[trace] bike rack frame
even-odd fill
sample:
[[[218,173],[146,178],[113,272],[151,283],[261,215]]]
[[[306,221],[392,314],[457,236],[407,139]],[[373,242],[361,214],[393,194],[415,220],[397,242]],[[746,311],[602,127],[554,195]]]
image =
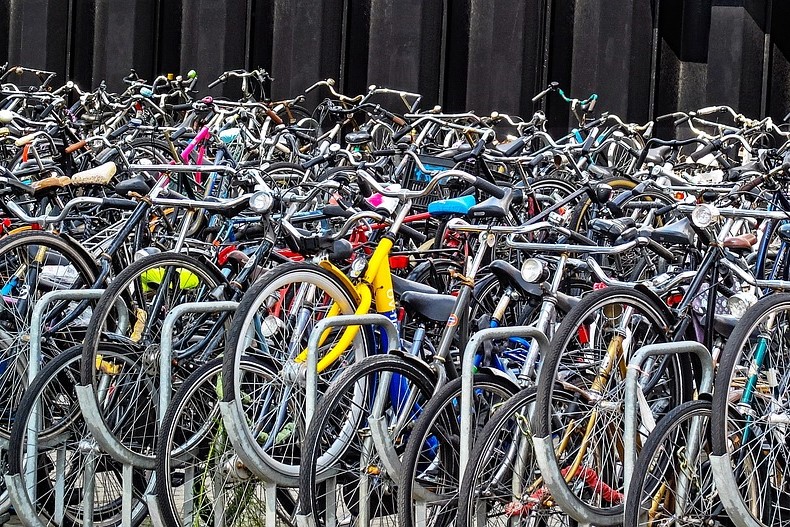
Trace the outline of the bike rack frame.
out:
[[[28,363],[28,381],[31,385],[40,371],[42,359],[42,348],[43,318],[48,307],[55,302],[68,301],[97,300],[104,294],[104,289],[83,289],[79,290],[61,290],[48,292],[36,302],[31,315],[30,340],[30,347]],[[25,477],[19,474],[5,476],[6,485],[17,515],[29,525],[35,527],[46,527],[35,510],[27,489],[32,493],[32,499],[35,500],[35,479],[37,467],[29,462],[25,469]],[[28,429],[27,451],[27,458],[37,460],[38,438],[41,411],[39,402],[34,408],[31,422],[35,424]],[[56,483],[55,504],[55,519],[63,517],[65,506],[65,484],[61,479]],[[93,503],[91,471],[86,471],[84,485],[85,493],[84,510],[91,512]],[[129,319],[125,304],[118,302],[119,327],[128,327]],[[124,467],[123,476],[124,491],[131,483],[131,472]],[[56,473],[64,468],[59,455],[56,464]],[[126,525],[131,525],[131,492],[129,492],[129,521]],[[90,526],[92,520],[87,520],[83,525]],[[126,503],[126,496],[124,495],[124,506]]]
[[[193,302],[181,304],[173,308],[167,315],[163,323],[161,338],[159,371],[160,379],[158,410],[160,428],[171,399],[172,385],[172,369],[173,339],[176,323],[180,318],[189,313],[215,313],[235,311],[238,306],[238,302],[230,301],[218,301],[216,302]],[[155,495],[148,494],[144,497],[151,518],[154,525],[164,525]],[[124,445],[117,444],[116,447],[120,446],[125,449]]]
[[[701,382],[699,388],[700,393],[709,392],[712,385],[714,371],[711,356],[706,347],[699,343],[691,341],[682,341],[648,345],[637,350],[629,361],[626,375],[624,421],[624,485],[627,493],[636,460],[636,438],[638,433],[637,410],[639,403],[639,379],[644,362],[650,357],[683,354],[694,354],[699,357],[703,369]],[[556,502],[564,512],[577,521],[585,525],[612,526],[622,524],[623,515],[588,514],[586,510],[578,509],[578,499],[567,486],[556,461],[552,437],[533,437],[533,442],[536,458],[546,485]]]

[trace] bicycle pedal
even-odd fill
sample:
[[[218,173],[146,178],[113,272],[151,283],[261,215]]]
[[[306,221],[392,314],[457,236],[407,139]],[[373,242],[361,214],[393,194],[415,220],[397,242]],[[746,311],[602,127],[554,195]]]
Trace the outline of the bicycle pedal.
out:
[[[10,521],[11,519],[11,513],[8,511],[1,514],[0,515],[0,526],[4,525]]]

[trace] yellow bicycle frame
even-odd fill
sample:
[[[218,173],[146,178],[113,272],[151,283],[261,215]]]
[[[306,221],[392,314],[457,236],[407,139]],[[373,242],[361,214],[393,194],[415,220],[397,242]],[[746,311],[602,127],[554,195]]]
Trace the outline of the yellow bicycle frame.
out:
[[[356,293],[357,308],[354,314],[359,315],[367,314],[375,300],[375,308],[378,313],[386,313],[395,310],[395,305],[391,272],[389,264],[389,255],[394,243],[389,237],[383,237],[371,256],[364,274],[354,285],[342,271],[328,261],[321,262],[321,266],[336,276]],[[339,340],[328,353],[319,360],[317,367],[317,372],[322,372],[343,355],[351,345],[359,330],[359,326],[349,326],[344,330]],[[340,314],[340,307],[334,302],[330,307],[327,317],[334,316]],[[307,362],[307,351],[305,348],[294,360],[298,363]],[[331,331],[327,330],[318,342],[323,343]]]

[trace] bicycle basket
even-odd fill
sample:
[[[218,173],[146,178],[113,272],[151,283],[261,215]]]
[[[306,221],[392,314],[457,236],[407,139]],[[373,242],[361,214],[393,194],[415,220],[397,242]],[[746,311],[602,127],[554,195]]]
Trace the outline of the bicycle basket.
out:
[[[420,162],[424,165],[428,172],[424,172],[414,162],[406,174],[404,179],[401,183],[402,187],[411,190],[421,190],[425,188],[437,172],[448,170],[458,165],[451,159],[427,155],[419,155]],[[445,199],[453,197],[459,190],[440,185],[430,195],[414,200],[412,208],[416,211],[426,211],[429,203],[438,199]]]

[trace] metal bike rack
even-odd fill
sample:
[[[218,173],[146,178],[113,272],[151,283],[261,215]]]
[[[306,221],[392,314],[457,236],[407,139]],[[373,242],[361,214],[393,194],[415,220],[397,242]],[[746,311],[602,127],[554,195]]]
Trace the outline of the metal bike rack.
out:
[[[461,394],[460,449],[459,482],[462,478],[471,452],[472,424],[471,420],[472,412],[472,402],[474,387],[474,359],[478,349],[484,343],[492,340],[507,339],[511,337],[530,338],[535,340],[540,350],[548,350],[550,345],[548,339],[544,333],[534,326],[513,326],[509,327],[488,328],[475,332],[467,344],[462,359],[462,389]]]
[[[702,376],[698,389],[698,393],[711,393],[714,379],[714,368],[711,354],[705,346],[695,341],[682,341],[648,345],[638,349],[629,361],[627,367],[624,404],[624,451],[625,455],[624,464],[624,489],[627,496],[637,457],[636,439],[638,434],[637,423],[637,413],[640,406],[640,399],[644,397],[639,386],[639,380],[643,365],[649,357],[684,354],[694,354],[699,358],[702,368]]]
[[[762,523],[755,520],[744,504],[742,498],[738,492],[738,484],[733,474],[731,460],[729,453],[721,455],[713,455],[709,456],[713,477],[715,482],[719,497],[726,510],[727,514],[736,526],[741,527],[763,527]]]
[[[175,307],[167,314],[163,323],[161,336],[159,373],[160,379],[158,410],[158,419],[161,426],[171,398],[172,386],[172,363],[173,339],[176,323],[180,318],[189,313],[214,313],[236,311],[239,302],[229,301],[218,301],[216,302],[193,302],[181,304]],[[147,494],[144,498],[147,505],[149,514],[154,525],[163,525],[162,518],[155,495]],[[126,448],[118,443],[114,447]],[[131,499],[131,487],[128,493]],[[117,442],[114,437],[112,441]]]
[[[31,316],[30,339],[30,347],[28,363],[28,383],[32,384],[39,372],[42,360],[42,349],[43,318],[48,307],[55,302],[69,301],[95,300],[100,298],[104,291],[103,289],[83,289],[81,290],[61,290],[48,292],[36,302]],[[28,463],[25,469],[25,476],[18,474],[5,476],[6,485],[17,515],[24,520],[26,524],[36,527],[45,527],[34,507],[36,485],[35,478],[37,470],[35,463]],[[40,401],[33,409],[27,442],[27,457],[32,460],[37,459],[38,439],[38,426],[40,426]],[[55,500],[55,515],[58,520],[62,519],[65,508],[65,484],[62,479],[62,472],[65,468],[65,464],[59,453],[56,463],[56,473],[61,471],[61,476],[57,477]],[[130,324],[125,304],[118,302],[119,326],[125,328]],[[84,488],[90,490],[94,481],[90,471],[85,472]],[[92,508],[92,492],[85,491],[87,510]],[[129,483],[131,483],[131,472],[129,472]],[[84,525],[90,525],[90,519]],[[127,477],[126,470],[122,476]],[[124,478],[124,485],[128,484]]]
[[[637,412],[639,405],[639,377],[642,372],[642,366],[649,357],[692,353],[698,356],[703,367],[702,378],[699,388],[700,393],[710,391],[714,374],[711,356],[706,347],[697,342],[683,341],[648,345],[637,350],[627,365],[624,408],[624,484],[627,491],[636,460]],[[613,515],[589,514],[577,507],[578,499],[567,486],[555,459],[554,444],[550,436],[532,438],[536,458],[546,485],[556,502],[564,512],[580,523],[587,525],[612,526],[622,523],[622,515]]]
[[[305,373],[306,411],[306,428],[310,423],[315,411],[318,395],[317,391],[318,371],[318,350],[323,332],[336,327],[361,326],[378,326],[383,328],[388,338],[389,349],[398,349],[400,345],[399,333],[393,322],[385,316],[376,314],[366,315],[339,315],[321,320],[315,325],[308,340],[306,369]],[[255,448],[249,435],[244,419],[237,419],[238,409],[233,401],[220,403],[226,428],[239,457],[246,464],[249,457],[253,458],[248,466],[262,479],[272,485],[271,490],[265,489],[267,501],[266,525],[274,525],[276,518],[274,506],[269,505],[270,498],[276,505],[276,486],[291,487],[296,486],[291,482],[282,480],[282,476],[274,474],[261,460],[254,456]],[[316,527],[315,517],[299,512],[296,518],[299,527]],[[370,523],[363,508],[360,514],[360,527],[366,527]],[[330,489],[334,486],[332,472],[328,471],[323,477]],[[381,397],[377,397],[373,412],[375,418],[377,408],[380,414],[384,402]],[[335,527],[338,523],[332,514],[327,520],[326,527]],[[334,510],[331,497],[335,494],[330,490],[327,494],[328,500],[327,509]],[[384,453],[382,459],[386,469],[400,468],[388,466],[384,458],[391,460],[393,455]],[[377,433],[372,431],[372,435],[387,433],[386,425],[379,424]],[[365,503],[364,497],[360,497],[360,504]],[[257,469],[252,468],[257,464]]]

